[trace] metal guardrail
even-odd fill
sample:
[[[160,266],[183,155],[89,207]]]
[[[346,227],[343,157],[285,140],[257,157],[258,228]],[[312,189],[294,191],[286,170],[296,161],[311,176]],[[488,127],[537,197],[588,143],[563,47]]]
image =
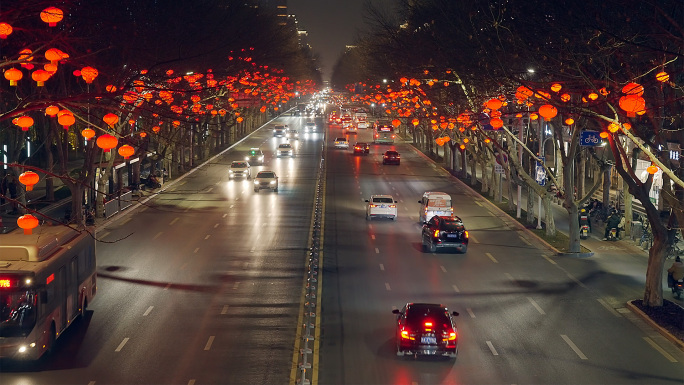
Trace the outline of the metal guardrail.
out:
[[[132,191],[128,191],[104,203],[105,211],[105,218],[108,218],[113,215],[131,206],[132,204]]]

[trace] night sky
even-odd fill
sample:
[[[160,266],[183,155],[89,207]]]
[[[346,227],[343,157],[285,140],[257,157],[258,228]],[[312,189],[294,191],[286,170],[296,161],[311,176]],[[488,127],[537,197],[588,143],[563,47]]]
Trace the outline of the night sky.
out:
[[[367,28],[364,16],[365,4],[369,2],[374,6],[388,11],[393,9],[394,0],[288,0],[288,13],[296,16],[300,29],[305,29],[308,33],[309,44],[313,47],[314,51],[320,55],[322,63],[323,79],[329,80],[333,67],[339,56],[343,52],[346,45],[353,45],[360,29]]]

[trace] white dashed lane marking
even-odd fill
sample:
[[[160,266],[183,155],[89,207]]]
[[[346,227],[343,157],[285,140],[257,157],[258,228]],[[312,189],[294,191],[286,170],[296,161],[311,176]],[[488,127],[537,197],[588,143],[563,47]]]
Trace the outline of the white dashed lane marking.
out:
[[[442,272],[447,273],[447,271],[445,267],[444,266],[440,266],[440,270],[441,268]]]
[[[176,223],[180,218],[178,217],[174,218],[169,224],[170,225],[172,225]]]
[[[376,240],[375,235],[371,235],[371,239],[375,240],[375,238]]]
[[[488,252],[485,252],[486,256],[490,258],[494,263],[498,263],[498,261],[494,258],[492,254]]]
[[[466,310],[470,316],[472,318],[476,318],[474,313],[471,308],[466,308]]]
[[[127,337],[126,339],[125,337],[115,350],[115,352],[120,352],[126,344],[128,342],[129,338]]]
[[[582,360],[584,360],[588,359],[582,352],[567,335],[561,335],[561,337],[570,347]]]
[[[224,305],[222,309],[220,314],[224,315],[227,314],[229,306],[230,305]]]
[[[159,237],[164,233],[162,232],[160,232],[156,234],[153,238],[153,239],[157,239]]]
[[[385,269],[383,264],[379,264],[380,270],[382,271],[386,270]]]
[[[206,351],[210,350],[212,345],[215,338],[215,336],[210,336],[204,348],[205,352]]]
[[[459,291],[460,293],[460,290],[456,285],[452,285],[452,287],[454,290],[454,291],[458,293]]]
[[[390,285],[389,283],[385,283],[386,290],[390,291],[391,289]]]
[[[375,251],[378,255],[380,252],[378,248],[375,248]]]
[[[498,353],[491,342],[492,341],[486,341],[486,343],[488,346],[490,350],[494,356],[498,356]]]
[[[527,297],[528,301],[535,307],[540,314],[545,315],[545,313],[543,309],[538,305],[536,301],[534,301],[531,297]]]
[[[147,310],[144,312],[143,316],[148,316],[151,312],[153,310],[154,306],[149,306]]]

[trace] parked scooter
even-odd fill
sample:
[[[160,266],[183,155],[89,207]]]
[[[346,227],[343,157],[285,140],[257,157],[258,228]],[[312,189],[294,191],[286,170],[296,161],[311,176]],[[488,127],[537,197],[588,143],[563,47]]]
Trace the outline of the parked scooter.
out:
[[[684,291],[684,280],[679,280],[673,283],[672,292],[675,298],[677,299],[681,299],[682,292]]]

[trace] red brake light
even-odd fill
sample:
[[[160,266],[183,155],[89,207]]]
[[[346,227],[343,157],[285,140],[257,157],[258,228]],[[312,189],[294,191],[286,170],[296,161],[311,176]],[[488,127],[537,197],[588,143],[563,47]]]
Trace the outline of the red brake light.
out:
[[[409,335],[409,331],[407,330],[402,330],[401,333],[401,338],[405,339],[409,339],[410,338]]]
[[[370,204],[369,207],[374,208],[372,207],[376,207],[378,206],[374,204]]]
[[[388,207],[392,208],[396,208],[396,205],[393,204]]]
[[[468,238],[469,237],[469,233],[466,229],[465,234],[465,238]]]
[[[424,323],[425,327],[432,327],[433,325],[433,323],[431,322],[426,322]]]
[[[453,331],[449,333],[449,335],[448,339],[451,340],[456,340],[457,336],[457,333],[454,331]]]
[[[437,237],[435,238],[439,237],[439,232],[440,232],[439,230],[435,230],[434,233],[434,237]]]

